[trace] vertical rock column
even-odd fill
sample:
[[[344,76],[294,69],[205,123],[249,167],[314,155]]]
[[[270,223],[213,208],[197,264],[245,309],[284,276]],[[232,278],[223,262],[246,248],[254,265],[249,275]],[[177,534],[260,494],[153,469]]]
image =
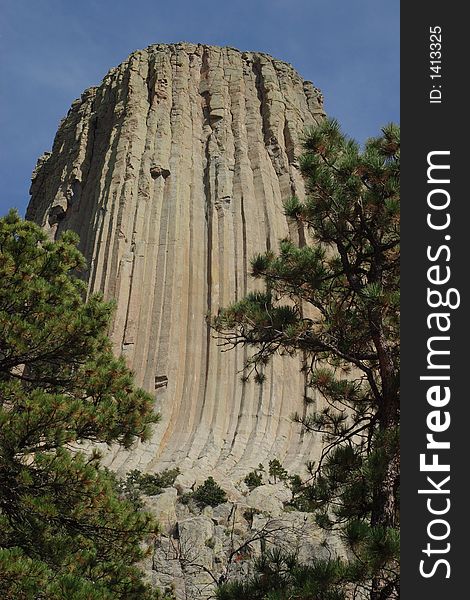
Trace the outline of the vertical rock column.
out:
[[[54,238],[67,228],[76,231],[89,266],[86,275],[90,292],[100,290],[118,303],[111,333],[116,353],[122,353],[135,373],[138,384],[156,396],[156,406],[164,415],[151,441],[129,452],[110,451],[106,460],[115,469],[157,470],[175,464],[197,480],[211,473],[234,481],[259,463],[277,457],[294,470],[318,454],[321,440],[302,434],[289,415],[303,410],[304,382],[298,358],[275,357],[268,367],[264,385],[241,381],[246,349],[222,352],[206,322],[206,314],[241,298],[258,284],[248,276],[251,256],[276,247],[280,238],[298,233],[283,215],[283,202],[293,194],[303,197],[304,189],[296,161],[303,131],[323,117],[321,94],[310,82],[303,81],[291,66],[263,54],[192,44],[154,45],[135,53],[106,75],[100,87],[88,89],[71,107],[56,136],[52,151],[41,157],[34,173],[27,217],[45,227]]]

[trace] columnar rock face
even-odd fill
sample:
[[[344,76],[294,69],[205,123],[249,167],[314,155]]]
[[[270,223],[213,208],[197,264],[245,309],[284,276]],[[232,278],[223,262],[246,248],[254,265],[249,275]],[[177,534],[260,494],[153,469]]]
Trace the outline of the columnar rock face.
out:
[[[71,107],[56,136],[52,151],[41,157],[34,173],[27,217],[44,226],[54,238],[67,228],[76,231],[89,265],[87,275],[89,292],[100,290],[118,303],[111,334],[117,353],[123,353],[135,373],[138,384],[156,395],[156,407],[163,415],[151,441],[129,452],[109,452],[106,462],[119,471],[136,468],[152,471],[177,464],[188,477],[199,480],[209,474],[234,481],[259,463],[277,456],[290,469],[297,469],[318,453],[320,442],[312,436],[304,436],[289,415],[304,411],[304,382],[299,358],[276,357],[267,369],[263,385],[241,381],[246,351],[240,348],[223,353],[206,322],[206,315],[240,298],[258,285],[249,276],[249,260],[257,253],[276,247],[279,239],[289,235],[298,238],[299,230],[284,217],[282,202],[294,194],[303,197],[304,187],[296,162],[303,130],[323,118],[321,93],[309,82],[303,81],[291,66],[263,54],[193,44],[155,45],[134,54],[107,74],[100,86],[88,89]]]

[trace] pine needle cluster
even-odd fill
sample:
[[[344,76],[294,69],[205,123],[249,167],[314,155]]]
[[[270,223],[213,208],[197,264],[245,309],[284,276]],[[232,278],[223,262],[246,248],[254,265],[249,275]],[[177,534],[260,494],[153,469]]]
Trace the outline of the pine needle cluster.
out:
[[[153,599],[162,596],[147,585],[137,564],[145,555],[145,541],[155,535],[158,526],[149,514],[139,511],[115,492],[112,479],[101,466],[98,452],[80,452],[83,443],[119,444],[129,449],[134,441],[148,439],[151,425],[160,417],[154,413],[152,396],[135,386],[132,375],[122,359],[115,357],[106,334],[113,309],[112,303],[104,302],[100,295],[93,295],[85,302],[85,284],[76,276],[84,266],[84,260],[77,248],[77,236],[67,231],[59,241],[51,242],[37,225],[22,220],[13,211],[0,220],[0,584],[2,598],[9,600],[66,600]]]

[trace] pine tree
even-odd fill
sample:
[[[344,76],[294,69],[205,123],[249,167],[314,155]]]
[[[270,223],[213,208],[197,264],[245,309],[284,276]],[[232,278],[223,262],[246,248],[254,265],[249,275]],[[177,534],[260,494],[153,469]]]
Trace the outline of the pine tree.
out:
[[[246,475],[243,481],[250,491],[251,491],[257,487],[263,485],[263,481],[264,467],[260,462],[258,468],[253,470]]]
[[[269,470],[268,470],[270,478],[272,478],[273,483],[275,484],[279,482],[286,481],[288,478],[288,473],[286,469],[282,465],[279,460],[275,458],[269,461]]]
[[[309,566],[299,564],[297,555],[283,552],[278,548],[268,550],[254,561],[255,574],[243,580],[236,580],[216,588],[216,600],[346,600],[347,596],[344,589],[348,577],[347,569],[339,560],[314,560]]]
[[[383,600],[398,596],[399,451],[399,128],[392,124],[384,128],[381,136],[368,140],[363,149],[342,134],[336,120],[327,120],[307,133],[300,165],[306,182],[307,196],[304,203],[293,197],[285,206],[286,214],[297,223],[300,243],[287,239],[281,241],[279,254],[269,251],[252,259],[252,274],[265,282],[266,291],[253,293],[219,313],[212,322],[226,346],[250,346],[254,351],[247,365],[262,382],[264,365],[274,353],[289,354],[300,353],[310,388],[322,397],[324,408],[319,407],[306,417],[294,417],[307,430],[323,437],[323,450],[319,463],[312,468],[312,480],[302,492],[303,505],[318,511],[317,522],[325,528],[340,529],[355,557],[349,566],[350,581],[367,589],[371,600]]]
[[[203,508],[207,506],[211,506],[214,507],[227,501],[227,497],[225,492],[210,475],[201,485],[197,487],[195,491],[191,493],[191,497],[199,507]]]
[[[114,358],[106,333],[113,307],[96,294],[84,301],[85,284],[74,275],[84,267],[84,260],[76,247],[77,237],[68,231],[58,242],[51,242],[37,225],[21,220],[14,211],[0,221],[0,584],[2,598],[20,600],[52,599],[83,600],[148,599],[162,596],[146,584],[137,564],[144,556],[144,541],[156,533],[157,525],[147,513],[136,511],[131,503],[118,497],[111,479],[101,467],[97,451],[80,452],[80,443],[116,443],[128,448],[136,439],[147,440],[150,425],[159,418],[152,410],[152,398],[134,385],[132,375],[121,358]]]

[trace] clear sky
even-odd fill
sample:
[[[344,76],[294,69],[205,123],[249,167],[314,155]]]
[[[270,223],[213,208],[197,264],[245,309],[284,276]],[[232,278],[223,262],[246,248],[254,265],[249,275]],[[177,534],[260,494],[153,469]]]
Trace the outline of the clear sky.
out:
[[[242,50],[263,51],[292,64],[304,78],[312,81],[324,93],[326,112],[340,121],[344,131],[361,142],[379,132],[381,126],[391,121],[399,122],[399,0],[67,0],[0,0],[0,216],[14,205],[23,215],[29,199],[30,176],[38,157],[51,146],[60,119],[66,114],[71,103],[85,88],[98,84],[109,69],[124,60],[132,51],[156,43],[172,43],[183,41],[236,47]]]

